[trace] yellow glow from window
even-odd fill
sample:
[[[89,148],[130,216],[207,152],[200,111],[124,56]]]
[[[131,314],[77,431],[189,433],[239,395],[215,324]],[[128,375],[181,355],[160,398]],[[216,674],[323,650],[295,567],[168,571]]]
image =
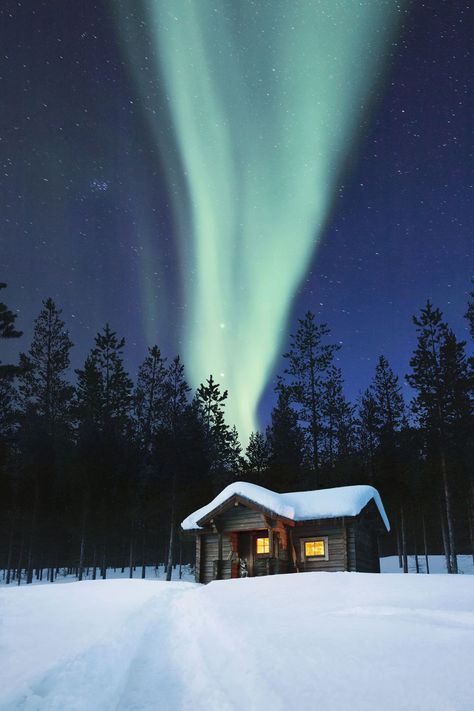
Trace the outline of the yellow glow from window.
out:
[[[305,541],[305,557],[325,556],[325,540],[317,540],[313,541]]]
[[[256,539],[256,549],[257,555],[260,554],[266,554],[270,552],[270,548],[269,537],[262,537]]]

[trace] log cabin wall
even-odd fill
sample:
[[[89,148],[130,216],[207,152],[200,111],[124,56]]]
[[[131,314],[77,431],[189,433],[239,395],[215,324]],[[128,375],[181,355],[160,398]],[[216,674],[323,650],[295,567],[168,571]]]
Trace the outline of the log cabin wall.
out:
[[[347,550],[345,526],[340,519],[336,519],[334,523],[329,523],[327,521],[304,522],[300,524],[296,524],[292,531],[292,538],[299,569],[302,572],[322,571],[335,572],[347,570]],[[328,541],[328,560],[305,560],[302,554],[302,539],[309,538],[317,538],[320,537],[327,537]]]
[[[352,571],[374,573],[380,573],[380,568],[378,542],[377,536],[372,526],[368,525],[365,521],[356,519],[347,526],[348,556],[349,565],[347,570]]]
[[[197,582],[206,583],[210,582],[216,578],[216,573],[215,562],[219,560],[219,535],[216,533],[205,533],[198,536],[200,543],[196,546],[200,548],[199,563],[199,567],[196,559],[196,578]],[[222,561],[219,574],[220,579],[231,579],[231,544],[230,535],[222,534]]]
[[[219,515],[216,519],[219,523],[219,528],[223,531],[251,531],[255,530],[266,529],[267,526],[264,515],[260,512],[258,512],[240,504],[231,508]]]

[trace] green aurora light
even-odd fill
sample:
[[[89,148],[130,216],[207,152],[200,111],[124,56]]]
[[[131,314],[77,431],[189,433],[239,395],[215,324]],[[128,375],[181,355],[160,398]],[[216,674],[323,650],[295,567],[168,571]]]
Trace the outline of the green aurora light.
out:
[[[370,91],[381,72],[386,48],[403,11],[403,4],[389,0],[185,0],[145,0],[140,2],[121,2],[119,22],[132,74],[138,84],[148,123],[166,166],[180,245],[181,277],[186,306],[183,324],[184,358],[194,387],[211,373],[229,390],[227,420],[236,424],[243,441],[257,428],[257,406],[280,350],[293,297],[311,262],[332,203],[337,182],[367,110]],[[149,53],[166,99],[159,109],[147,82],[151,73],[138,70]]]

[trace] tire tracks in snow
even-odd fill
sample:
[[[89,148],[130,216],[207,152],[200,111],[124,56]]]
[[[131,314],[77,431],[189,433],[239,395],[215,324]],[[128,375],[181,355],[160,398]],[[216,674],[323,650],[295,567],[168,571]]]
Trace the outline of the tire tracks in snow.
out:
[[[2,711],[117,711],[121,709],[160,709],[159,697],[155,693],[164,690],[163,683],[167,684],[166,691],[167,699],[175,699],[177,705],[160,707],[164,709],[179,708],[180,683],[177,677],[172,685],[173,671],[170,667],[169,643],[170,611],[174,598],[192,593],[192,587],[180,590],[174,587],[167,590],[160,587],[159,592],[133,612],[112,636],[71,658],[63,660],[32,685],[28,693],[1,706]],[[143,687],[149,689],[148,698],[143,697]],[[147,664],[149,672],[154,671],[156,676],[147,676]]]

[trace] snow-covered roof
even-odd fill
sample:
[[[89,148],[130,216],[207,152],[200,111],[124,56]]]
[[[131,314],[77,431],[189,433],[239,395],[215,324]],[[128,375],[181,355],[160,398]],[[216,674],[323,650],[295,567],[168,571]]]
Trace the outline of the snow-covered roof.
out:
[[[201,528],[197,523],[232,497],[236,495],[287,519],[298,521],[355,516],[373,499],[388,531],[391,528],[379,494],[374,487],[367,485],[358,485],[299,492],[277,493],[257,485],[246,482],[234,482],[228,486],[208,504],[189,515],[181,524],[184,530],[193,530]]]

